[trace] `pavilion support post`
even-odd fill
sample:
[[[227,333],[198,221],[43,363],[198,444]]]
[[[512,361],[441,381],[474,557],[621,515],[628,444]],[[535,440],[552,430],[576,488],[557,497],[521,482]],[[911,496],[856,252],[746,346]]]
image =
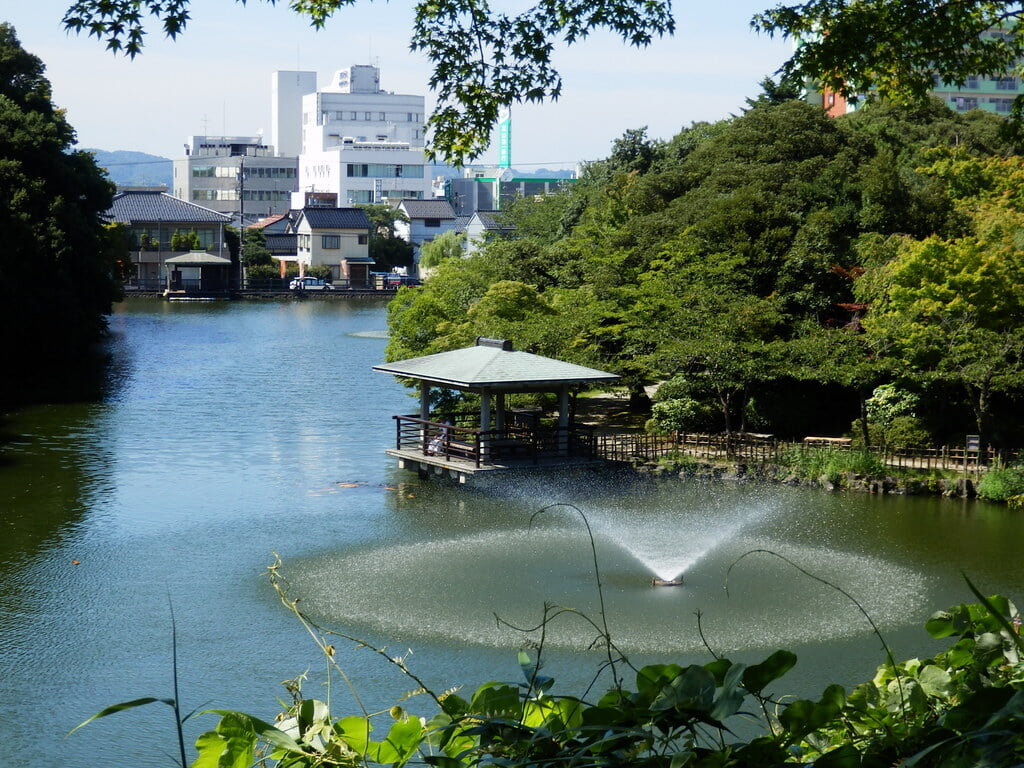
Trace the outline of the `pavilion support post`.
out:
[[[498,434],[503,437],[506,429],[506,397],[504,392],[495,393],[495,429]]]
[[[491,428],[491,395],[490,391],[485,389],[481,393],[480,429],[485,433],[481,438],[481,447],[480,449],[482,458],[487,459],[489,452],[489,435],[487,434]]]
[[[428,421],[430,416],[430,386],[426,381],[420,380],[420,419],[423,421]],[[425,452],[430,438],[424,425],[421,425],[420,432],[420,449]]]
[[[562,385],[559,390],[558,453],[561,455],[567,455],[569,451],[569,389],[568,385]]]

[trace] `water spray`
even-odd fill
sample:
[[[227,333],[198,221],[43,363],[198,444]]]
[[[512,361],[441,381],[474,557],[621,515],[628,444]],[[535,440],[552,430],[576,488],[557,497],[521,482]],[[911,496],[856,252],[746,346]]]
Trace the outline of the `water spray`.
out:
[[[651,585],[656,587],[683,586],[683,576],[679,576],[673,579],[664,579],[657,577],[652,578]]]

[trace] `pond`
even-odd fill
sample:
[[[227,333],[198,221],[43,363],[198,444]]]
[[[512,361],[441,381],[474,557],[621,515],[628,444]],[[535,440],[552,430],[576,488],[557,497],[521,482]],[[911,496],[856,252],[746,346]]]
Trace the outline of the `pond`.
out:
[[[520,633],[494,621],[533,625],[547,600],[597,616],[597,580],[582,512],[591,526],[612,635],[635,662],[708,660],[697,628],[697,610],[706,642],[737,660],[756,660],[780,646],[795,650],[801,661],[783,683],[785,691],[810,696],[832,681],[849,685],[870,676],[882,655],[864,617],[841,593],[799,573],[779,556],[851,593],[877,621],[900,656],[926,653],[935,646],[919,627],[931,611],[970,599],[961,571],[987,592],[1020,595],[1024,574],[1019,565],[1024,520],[999,506],[941,499],[868,497],[775,487],[642,481],[618,472],[510,479],[481,492],[455,488],[399,470],[383,452],[395,440],[392,415],[416,409],[402,385],[369,369],[384,359],[386,306],[377,300],[183,304],[138,300],[120,305],[113,317],[105,396],[98,402],[36,407],[12,415],[0,465],[0,712],[4,765],[74,768],[99,765],[171,766],[176,750],[171,711],[161,704],[109,717],[64,738],[71,728],[108,704],[145,696],[172,697],[171,637],[178,639],[180,693],[184,708],[236,708],[271,718],[285,692],[280,683],[306,673],[306,695],[324,697],[324,663],[312,641],[268,585],[265,569],[279,555],[293,595],[324,624],[389,647],[437,690],[495,679],[517,680]],[[579,693],[601,664],[600,653],[585,650],[594,633],[572,617],[551,625],[546,668],[560,692]],[[367,708],[387,707],[413,685],[376,656],[338,641],[339,657]],[[684,587],[652,588],[653,574],[683,570]],[[215,721],[206,715],[189,721],[189,741]],[[332,691],[337,712],[355,709],[338,684]]]

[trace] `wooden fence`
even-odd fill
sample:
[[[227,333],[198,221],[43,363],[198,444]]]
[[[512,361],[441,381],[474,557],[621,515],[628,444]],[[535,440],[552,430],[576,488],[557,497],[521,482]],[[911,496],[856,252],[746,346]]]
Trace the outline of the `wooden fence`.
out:
[[[680,454],[706,460],[746,461],[753,463],[788,463],[795,452],[812,451],[842,451],[861,450],[851,446],[848,440],[825,438],[807,438],[802,441],[783,441],[767,436],[679,433],[671,435],[653,435],[641,433],[622,433],[597,436],[596,451],[598,456],[613,461],[652,461],[665,456]],[[869,449],[885,463],[892,468],[980,473],[997,459],[991,448],[983,455],[978,451],[970,451],[963,447],[926,448],[880,447]]]

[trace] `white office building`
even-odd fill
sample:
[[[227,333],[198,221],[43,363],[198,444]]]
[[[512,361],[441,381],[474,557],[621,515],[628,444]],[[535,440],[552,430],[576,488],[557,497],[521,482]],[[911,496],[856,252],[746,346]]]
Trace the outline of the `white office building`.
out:
[[[301,98],[301,148],[299,156],[297,200],[309,193],[336,193],[339,206],[432,197],[430,167],[423,152],[424,138],[425,101],[423,96],[391,93],[381,89],[379,68],[368,65],[357,65],[335,72],[330,84]],[[284,73],[284,78],[278,78],[278,93],[291,94],[307,85],[293,73]],[[282,81],[289,87],[282,90]]]

